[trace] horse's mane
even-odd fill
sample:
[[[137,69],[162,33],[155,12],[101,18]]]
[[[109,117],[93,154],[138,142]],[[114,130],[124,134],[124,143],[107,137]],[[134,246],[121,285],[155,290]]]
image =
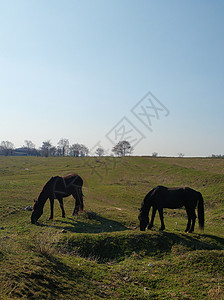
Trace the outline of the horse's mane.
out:
[[[49,185],[51,185],[53,181],[55,181],[56,178],[59,178],[59,176],[53,176],[55,177],[51,177],[51,180],[50,178],[44,186],[43,185],[42,191],[44,191],[47,187],[48,189]]]
[[[38,198],[34,201],[34,205],[36,202],[36,205],[39,201],[40,196],[46,191],[47,188],[48,190],[49,186],[50,185],[51,185],[54,180],[60,176],[54,176],[56,177],[51,177],[43,187],[41,191],[38,196]]]
[[[150,204],[151,197],[153,194],[158,188],[159,187],[156,187],[154,188],[147,194],[143,200],[142,204],[141,205],[140,211],[141,213],[145,213],[148,214],[150,207],[151,202]]]

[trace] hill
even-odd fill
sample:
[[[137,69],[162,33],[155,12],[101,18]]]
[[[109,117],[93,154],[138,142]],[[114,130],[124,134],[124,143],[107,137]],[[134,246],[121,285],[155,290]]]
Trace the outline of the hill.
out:
[[[163,158],[141,157],[106,158],[38,157],[0,157],[0,269],[1,295],[2,299],[98,299],[102,298],[121,299],[224,299],[224,237],[223,233],[224,217],[223,199],[224,187],[224,159],[200,158]],[[201,192],[205,202],[205,231],[200,233],[197,220],[194,234],[184,233],[187,220],[185,209],[165,211],[166,231],[159,232],[160,219],[156,216],[154,230],[139,232],[138,210],[145,195],[149,190],[160,184],[167,186],[189,186]],[[71,196],[64,200],[66,218],[61,218],[59,203],[55,203],[55,217],[53,221],[48,220],[50,211],[48,201],[40,220],[40,226],[32,225],[30,221],[31,212],[25,208],[33,205],[33,199],[37,197],[42,187],[50,177],[57,175],[61,176],[75,172],[84,179],[84,196],[85,211],[78,216],[71,217],[75,202]]]

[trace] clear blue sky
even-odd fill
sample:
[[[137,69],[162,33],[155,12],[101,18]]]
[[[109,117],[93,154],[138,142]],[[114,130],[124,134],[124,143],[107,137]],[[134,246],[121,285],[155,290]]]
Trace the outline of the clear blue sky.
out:
[[[120,137],[134,142],[136,155],[150,155],[156,151],[159,155],[176,156],[181,152],[188,156],[208,156],[212,154],[224,154],[224,1],[161,0],[147,1],[117,0],[109,1],[101,0],[83,1],[67,0],[63,1],[51,0],[0,0],[0,141],[7,140],[13,142],[16,147],[22,146],[25,140],[31,140],[37,147],[41,146],[43,141],[50,140],[55,146],[61,138],[69,138],[70,144],[81,143],[91,148],[99,144],[109,151]],[[149,92],[149,96],[140,101]],[[157,107],[156,111],[152,109],[153,105]]]

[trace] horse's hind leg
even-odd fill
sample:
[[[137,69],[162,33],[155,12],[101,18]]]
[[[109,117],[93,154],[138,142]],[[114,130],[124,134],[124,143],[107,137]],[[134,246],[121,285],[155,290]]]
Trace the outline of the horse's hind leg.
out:
[[[187,226],[185,230],[185,232],[189,232],[191,225],[191,219],[189,215],[188,217],[188,221]]]
[[[72,215],[73,216],[78,214],[79,210],[80,203],[78,193],[76,192],[72,194],[75,200],[75,207],[73,212]]]
[[[58,200],[60,204],[60,207],[62,211],[62,216],[64,219],[65,215],[65,212],[63,204],[63,199],[61,198],[59,199]]]
[[[82,188],[80,187],[78,188],[77,188],[73,194],[72,194],[76,201],[75,203],[75,207],[72,216],[73,214],[73,216],[78,214],[80,208],[82,212],[83,210],[83,199]]]
[[[196,218],[195,210],[193,210],[191,214],[191,216],[192,222],[191,227],[189,231],[189,233],[195,232],[194,231],[194,230]]]
[[[75,206],[74,210],[72,214],[72,216],[77,215],[79,211],[79,204],[77,205],[76,203]]]
[[[186,209],[188,220],[187,226],[185,230],[185,232],[189,232],[191,225],[191,215],[189,210],[187,209]]]
[[[161,222],[161,228],[159,230],[161,231],[165,229],[164,219],[163,214],[163,208],[159,208],[161,209],[158,209]]]

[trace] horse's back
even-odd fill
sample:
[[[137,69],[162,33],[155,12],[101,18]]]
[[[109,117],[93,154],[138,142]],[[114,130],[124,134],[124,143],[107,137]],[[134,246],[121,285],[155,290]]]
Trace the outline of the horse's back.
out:
[[[163,186],[157,186],[154,191],[153,196],[155,205],[159,207],[175,209],[173,208],[180,208],[184,206],[186,201],[184,193],[184,188],[180,187],[176,188],[170,188]]]
[[[187,198],[189,202],[190,201],[195,201],[197,202],[201,197],[202,199],[202,194],[200,192],[193,189],[189,187],[182,188],[184,189],[185,198]]]
[[[71,173],[69,174],[68,174],[62,177],[65,179],[66,178],[77,177],[81,177],[76,173]]]
[[[79,175],[75,173],[72,173],[67,175],[61,178],[66,181],[64,182],[72,183],[76,185],[81,186],[83,185],[83,180]]]

